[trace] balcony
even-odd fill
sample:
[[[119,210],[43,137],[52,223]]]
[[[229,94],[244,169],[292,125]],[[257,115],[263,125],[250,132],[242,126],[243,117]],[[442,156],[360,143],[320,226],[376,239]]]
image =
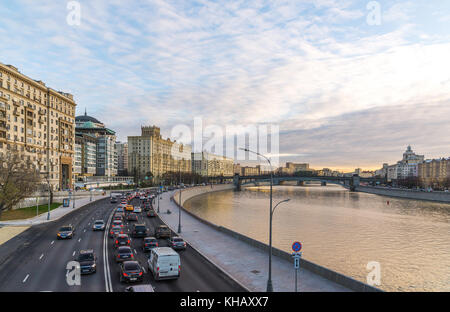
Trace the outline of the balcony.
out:
[[[20,107],[20,103],[18,101],[12,100],[13,104],[14,105],[18,107]]]
[[[0,132],[1,130],[6,131],[7,130],[7,126],[5,122],[0,122]]]
[[[14,115],[16,116],[20,116],[21,114],[16,108],[13,112]]]

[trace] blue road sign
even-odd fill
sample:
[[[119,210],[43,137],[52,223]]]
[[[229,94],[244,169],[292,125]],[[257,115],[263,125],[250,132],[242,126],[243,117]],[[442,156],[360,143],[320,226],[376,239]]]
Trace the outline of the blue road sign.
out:
[[[292,246],[292,250],[295,252],[299,252],[302,248],[302,244],[299,242],[294,242]]]

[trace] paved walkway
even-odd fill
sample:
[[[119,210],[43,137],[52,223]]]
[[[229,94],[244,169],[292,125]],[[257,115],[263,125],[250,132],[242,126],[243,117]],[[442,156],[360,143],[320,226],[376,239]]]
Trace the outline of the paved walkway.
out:
[[[182,213],[182,231],[181,236],[192,246],[246,287],[251,291],[266,292],[267,279],[268,259],[267,253],[259,249],[219,231],[203,223],[186,213]],[[330,281],[307,270],[300,269],[298,286],[299,292],[345,292],[350,290],[340,285]],[[287,261],[276,257],[272,257],[272,279],[274,291],[285,292],[290,292],[294,291],[294,274],[293,263]],[[160,202],[160,218],[174,230],[178,230],[178,208],[175,203],[170,201],[170,197],[174,192],[163,193]],[[171,210],[171,214],[166,213],[167,209]],[[154,209],[157,210],[157,202]]]
[[[50,211],[50,220],[47,220],[47,212],[40,215],[36,217],[28,219],[20,220],[0,221],[0,227],[5,226],[30,226],[47,222],[55,221],[74,210],[74,209],[78,209],[90,203],[90,196],[83,198],[77,198],[75,202],[75,208],[73,208],[73,201],[70,202],[70,207],[65,208],[61,206],[60,207]],[[94,201],[109,197],[109,194],[105,195],[99,195],[93,196],[92,202]]]

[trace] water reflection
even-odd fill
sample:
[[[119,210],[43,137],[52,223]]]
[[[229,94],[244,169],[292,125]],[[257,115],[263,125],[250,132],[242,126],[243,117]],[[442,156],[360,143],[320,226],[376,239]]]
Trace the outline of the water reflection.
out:
[[[293,240],[301,240],[304,245],[304,257],[310,260],[365,282],[367,273],[366,266],[369,261],[377,261],[381,263],[382,279],[382,289],[390,291],[450,291],[450,205],[430,202],[398,199],[362,193],[352,193],[341,187],[331,185],[326,187],[316,186],[301,187],[293,186],[280,186],[274,188],[274,203],[290,197],[291,201],[278,207],[274,217],[274,246],[289,252]],[[212,222],[229,228],[264,242],[268,243],[269,187],[264,187],[244,188],[242,192],[225,191],[207,194],[194,198],[186,203],[186,208]]]

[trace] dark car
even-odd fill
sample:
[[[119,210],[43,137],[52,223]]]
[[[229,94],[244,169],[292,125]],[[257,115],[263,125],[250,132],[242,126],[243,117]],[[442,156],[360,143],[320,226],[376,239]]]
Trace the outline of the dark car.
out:
[[[120,269],[120,282],[139,282],[143,281],[143,270],[139,263],[136,261],[126,261],[121,264]]]
[[[123,219],[123,215],[119,213],[115,213],[112,220],[114,220],[112,221],[118,220],[122,221]]]
[[[178,237],[171,237],[173,238],[169,239],[169,247],[170,247],[175,250],[185,250],[186,248],[186,242],[182,239],[184,238]]]
[[[78,257],[77,261],[79,262],[80,266],[80,273],[82,274],[86,274],[95,273],[96,271],[96,262],[97,258],[93,250],[91,249],[89,250],[81,250]]]
[[[131,236],[134,237],[146,237],[148,234],[148,230],[145,224],[135,224],[131,232]]]
[[[124,227],[123,222],[122,220],[113,220],[112,222],[112,226],[119,226],[123,228]]]
[[[129,246],[131,245],[131,241],[128,235],[126,234],[119,234],[115,239],[115,247],[117,248],[121,246]]]
[[[153,248],[159,247],[159,245],[157,239],[153,237],[145,237],[143,241],[143,251],[146,252],[150,251]]]
[[[155,237],[158,238],[170,238],[171,236],[171,230],[167,227],[169,226],[163,225],[161,225],[157,227],[155,231]]]
[[[122,227],[120,225],[116,225],[111,227],[109,235],[110,237],[114,237],[115,234],[124,234]]]
[[[155,217],[157,216],[155,211],[152,209],[151,209],[147,212],[146,216],[150,218]]]
[[[96,220],[93,225],[93,231],[98,231],[96,230],[103,231],[105,230],[105,226],[106,226],[104,221],[102,220]]]
[[[57,234],[57,238],[60,239],[72,239],[75,234],[75,229],[73,226],[69,225],[70,226],[64,226],[60,228]]]
[[[134,259],[134,255],[132,251],[131,247],[127,246],[121,246],[117,248],[116,253],[116,262],[121,262]]]
[[[138,217],[137,214],[133,213],[129,213],[131,214],[128,214],[127,219],[129,221],[138,221]]]
[[[117,203],[118,201],[116,197],[111,197],[110,202],[111,203]]]

